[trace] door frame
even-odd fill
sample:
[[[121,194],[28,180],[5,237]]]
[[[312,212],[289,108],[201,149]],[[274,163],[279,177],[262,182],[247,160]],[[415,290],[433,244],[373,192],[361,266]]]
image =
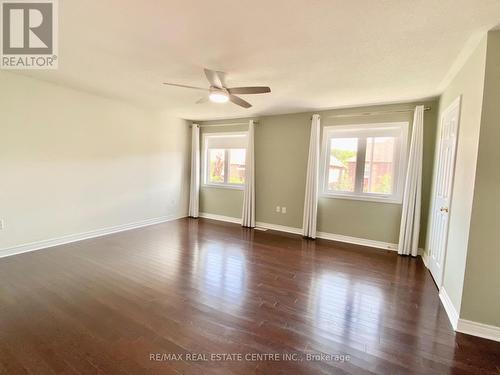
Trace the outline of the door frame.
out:
[[[439,291],[442,289],[445,275],[445,267],[448,250],[449,227],[453,203],[453,194],[455,179],[456,162],[458,151],[461,116],[462,102],[462,93],[457,98],[452,101],[442,113],[439,120],[439,125],[436,143],[436,159],[439,158],[441,150],[441,131],[444,119],[447,114],[456,107],[458,107],[457,125],[456,130],[455,150],[452,163],[453,171],[451,178],[451,186],[449,198],[448,216],[448,220],[445,231],[446,235],[443,258],[442,263],[441,280],[438,286],[434,277],[430,271],[430,264],[429,267],[429,272],[434,280]],[[431,215],[430,220],[430,229],[433,225],[437,186],[433,185],[432,200],[430,210]],[[439,159],[437,159],[435,165],[436,170],[435,181],[437,180],[437,176]],[[430,244],[434,241],[431,236],[429,243]]]

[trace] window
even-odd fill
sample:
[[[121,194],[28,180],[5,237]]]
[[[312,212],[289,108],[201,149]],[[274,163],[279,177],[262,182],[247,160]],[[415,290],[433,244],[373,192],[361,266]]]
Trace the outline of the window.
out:
[[[324,128],[322,157],[324,169],[323,177],[323,195],[342,198],[401,203],[404,184],[408,123],[387,123],[362,125],[332,126]]]
[[[245,165],[247,136],[247,132],[235,132],[231,133],[211,133],[203,135],[203,181],[204,185],[221,187],[238,188],[242,189],[245,181]]]

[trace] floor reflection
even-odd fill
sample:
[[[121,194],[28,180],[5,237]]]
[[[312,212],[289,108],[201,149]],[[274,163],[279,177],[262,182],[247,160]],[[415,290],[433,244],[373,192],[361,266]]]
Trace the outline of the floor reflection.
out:
[[[247,273],[245,257],[241,249],[235,246],[218,243],[202,245],[193,261],[193,283],[200,292],[200,297],[204,302],[220,308],[221,306],[232,311],[238,310],[244,301],[246,292],[246,281]]]
[[[135,230],[5,258],[0,263],[0,369],[8,369],[9,374],[70,373],[93,373],[99,367],[110,373],[123,373],[125,366],[134,374],[159,373],[187,373],[346,374],[498,374],[499,344],[453,331],[431,276],[420,259],[399,256],[392,252],[366,249],[323,240],[311,241],[292,235],[269,231],[247,230],[233,224],[191,219],[183,219]],[[350,361],[232,361],[223,362],[151,361],[150,353],[181,353],[281,353],[350,354]],[[64,353],[64,361],[53,353]]]
[[[317,336],[335,335],[344,342],[356,342],[364,346],[364,337],[372,337],[380,332],[383,321],[382,311],[384,304],[384,295],[382,290],[377,286],[361,280],[354,281],[346,274],[338,272],[325,271],[312,279],[311,292],[309,296],[309,312],[313,320],[313,333]]]

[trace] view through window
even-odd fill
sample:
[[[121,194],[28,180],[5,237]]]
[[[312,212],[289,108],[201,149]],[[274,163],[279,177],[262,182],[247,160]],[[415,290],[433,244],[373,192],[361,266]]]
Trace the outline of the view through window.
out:
[[[369,193],[392,194],[394,190],[394,170],[395,158],[394,151],[395,137],[367,137],[365,167],[363,183],[363,191]]]
[[[328,189],[335,191],[341,191],[354,192],[357,157],[358,142],[357,138],[331,138],[330,143],[329,165],[328,172]]]
[[[246,139],[246,133],[229,133],[219,134],[207,134],[204,136],[205,176],[204,183],[210,185],[215,185],[235,187],[243,187],[245,180]]]
[[[404,159],[406,155],[407,129],[408,123],[389,123],[383,124],[336,126],[326,127],[324,131],[325,182],[323,190],[324,194],[363,199],[372,199],[394,201],[399,200],[402,194],[402,187],[404,172]]]

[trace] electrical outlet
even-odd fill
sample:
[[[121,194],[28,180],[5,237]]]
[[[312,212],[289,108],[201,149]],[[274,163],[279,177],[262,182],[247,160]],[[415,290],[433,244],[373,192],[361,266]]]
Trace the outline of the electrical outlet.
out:
[[[287,207],[283,206],[281,208],[281,212],[284,214],[286,214],[287,210]]]
[[[279,213],[281,212],[281,210],[280,206],[276,206],[276,212]]]
[[[4,220],[2,219],[0,219],[0,230],[4,229]]]

